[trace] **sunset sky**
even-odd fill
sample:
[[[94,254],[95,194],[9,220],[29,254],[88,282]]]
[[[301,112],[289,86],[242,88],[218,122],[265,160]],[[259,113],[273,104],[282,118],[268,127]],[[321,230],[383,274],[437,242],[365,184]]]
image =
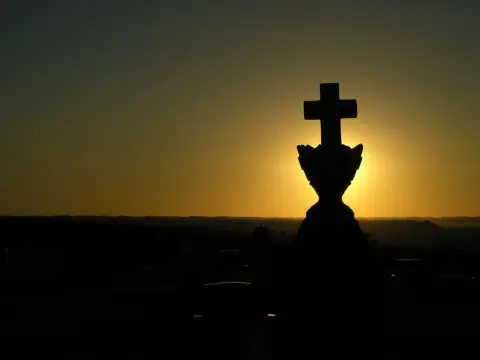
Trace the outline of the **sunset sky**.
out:
[[[479,119],[480,3],[472,0],[329,0],[265,0],[88,0],[36,1],[4,0],[0,7],[0,214],[170,215],[300,217],[317,200],[297,163],[296,144],[318,145],[320,138],[319,122],[303,120],[303,101],[318,99],[320,82],[340,82],[341,98],[357,98],[359,117],[343,121],[343,141],[348,145],[365,144],[364,163],[343,200],[361,217],[450,216],[480,216],[480,123]]]

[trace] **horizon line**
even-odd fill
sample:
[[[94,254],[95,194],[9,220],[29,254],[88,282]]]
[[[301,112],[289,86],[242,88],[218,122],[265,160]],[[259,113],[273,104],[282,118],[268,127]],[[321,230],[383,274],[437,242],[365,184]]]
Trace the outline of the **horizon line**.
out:
[[[57,218],[61,217],[68,218],[120,218],[143,219],[204,219],[227,219],[250,220],[302,220],[306,217],[281,217],[241,216],[231,216],[227,215],[217,216],[210,216],[194,215],[188,216],[166,215],[105,215],[83,214],[72,215],[66,214],[51,214],[47,215],[43,214],[25,214],[21,215],[9,214],[0,214],[0,218],[29,218],[33,217],[44,218]],[[357,220],[393,220],[430,219],[479,219],[480,215],[476,216],[465,216],[460,215],[456,216],[405,216],[401,217],[391,216],[356,217]]]

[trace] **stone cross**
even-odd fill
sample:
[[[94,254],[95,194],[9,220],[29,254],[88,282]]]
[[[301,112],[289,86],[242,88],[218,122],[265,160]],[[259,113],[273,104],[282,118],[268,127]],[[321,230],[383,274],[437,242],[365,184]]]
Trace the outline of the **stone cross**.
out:
[[[340,100],[339,95],[339,83],[324,83],[320,85],[320,101],[304,101],[304,116],[305,120],[320,120],[321,128],[321,144],[325,146],[335,146],[339,147],[342,143],[341,136],[341,118],[357,118],[357,104],[356,100]]]

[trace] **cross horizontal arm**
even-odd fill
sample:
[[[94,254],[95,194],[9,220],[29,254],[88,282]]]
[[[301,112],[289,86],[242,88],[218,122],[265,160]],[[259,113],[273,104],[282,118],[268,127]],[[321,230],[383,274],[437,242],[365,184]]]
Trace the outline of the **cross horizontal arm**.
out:
[[[322,101],[316,101],[304,101],[304,116],[305,120],[321,120],[336,117],[340,119],[343,118],[357,118],[357,100],[339,100],[334,103],[330,103]]]

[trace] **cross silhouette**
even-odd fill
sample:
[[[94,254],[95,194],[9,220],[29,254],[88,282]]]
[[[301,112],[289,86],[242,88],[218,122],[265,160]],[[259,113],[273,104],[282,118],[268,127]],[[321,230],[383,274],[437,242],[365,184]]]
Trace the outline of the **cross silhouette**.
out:
[[[305,120],[320,120],[321,128],[321,144],[325,146],[339,146],[342,144],[341,135],[341,118],[357,118],[357,104],[356,100],[340,100],[339,95],[339,83],[324,83],[320,85],[320,101],[304,101],[304,116]]]

